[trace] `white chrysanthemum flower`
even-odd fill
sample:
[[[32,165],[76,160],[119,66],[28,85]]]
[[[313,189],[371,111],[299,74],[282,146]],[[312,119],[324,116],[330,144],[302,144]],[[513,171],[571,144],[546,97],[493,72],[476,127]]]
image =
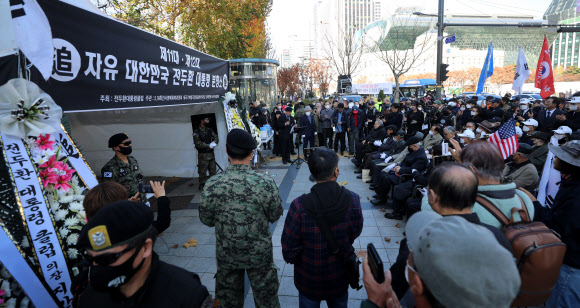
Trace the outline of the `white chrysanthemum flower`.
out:
[[[5,267],[1,267],[0,272],[0,278],[6,279],[10,279],[8,278],[12,277],[10,273],[9,273]],[[0,289],[4,289],[4,288],[0,286]]]
[[[3,307],[8,308],[16,308],[17,300],[16,298],[10,298],[9,300],[5,302],[5,306]]]
[[[22,247],[27,248],[31,247],[30,246],[30,244],[27,237],[25,236],[23,236],[23,238],[21,242]]]
[[[59,202],[56,201],[53,194],[52,193],[48,193],[47,195],[46,193],[47,199],[48,201],[51,209],[53,213],[53,215],[57,211],[59,210],[60,206]]]
[[[80,201],[82,202],[84,200],[85,196],[81,194],[77,194],[79,195],[74,195],[74,200],[76,201]]]
[[[79,211],[83,210],[83,206],[82,203],[78,202],[71,202],[69,205],[70,210],[78,212]],[[74,196],[73,197],[74,199]]]
[[[59,189],[59,193],[60,197],[59,200],[61,204],[67,204],[73,202],[74,198],[74,196],[71,189],[68,190],[70,191],[64,192],[61,194]]]
[[[59,231],[61,238],[63,238],[67,237],[70,232],[70,230],[66,228],[60,228]]]
[[[78,212],[77,217],[80,217],[78,218],[86,222],[87,218],[86,220],[86,214],[84,210],[82,210]]]
[[[78,256],[78,250],[74,248],[70,248],[67,250],[67,254],[70,259],[76,259]]]
[[[67,244],[70,245],[76,245],[78,240],[78,234],[73,233],[67,237]]]
[[[47,158],[54,156],[56,153],[56,151],[54,150],[46,149],[41,152],[43,156],[45,156]]]
[[[10,284],[8,280],[3,280],[0,286],[0,289],[4,290],[6,292],[5,295],[7,297],[11,297],[12,294],[11,293],[12,290]],[[7,279],[11,276],[8,277],[4,277],[4,275],[1,275],[6,279]]]
[[[20,306],[22,308],[28,308],[30,303],[30,299],[28,297],[24,297],[21,301]]]
[[[72,217],[73,218],[68,218],[66,219],[64,225],[65,223],[65,226],[69,227],[77,225],[79,222],[80,221],[76,218]]]
[[[68,213],[66,210],[58,210],[54,213],[54,217],[56,221],[61,221],[65,219]]]

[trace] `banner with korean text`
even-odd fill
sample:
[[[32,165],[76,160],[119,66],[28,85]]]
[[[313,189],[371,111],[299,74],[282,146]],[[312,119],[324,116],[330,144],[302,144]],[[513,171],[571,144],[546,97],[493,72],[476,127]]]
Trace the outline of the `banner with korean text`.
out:
[[[116,109],[125,109],[190,104],[194,103],[215,102],[227,92],[229,81],[229,62],[206,54],[107,17],[92,13],[60,1],[40,0],[38,2],[46,15],[52,30],[54,50],[54,65],[51,77],[46,83],[40,73],[32,66],[30,79],[51,96],[62,108],[64,112]]]

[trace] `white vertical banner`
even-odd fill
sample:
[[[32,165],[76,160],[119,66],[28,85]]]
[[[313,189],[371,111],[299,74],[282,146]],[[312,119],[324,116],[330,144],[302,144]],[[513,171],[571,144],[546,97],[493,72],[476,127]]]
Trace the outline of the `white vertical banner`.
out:
[[[16,198],[22,214],[23,221],[31,240],[36,256],[41,268],[41,272],[47,285],[63,307],[70,307],[72,302],[71,279],[62,247],[54,226],[51,214],[44,196],[40,179],[36,172],[25,145],[20,138],[0,133],[7,165],[10,171],[15,188]]]
[[[547,207],[545,206],[551,207],[553,203],[555,197],[559,189],[560,184],[561,180],[561,175],[559,171],[554,169],[554,154],[550,151],[548,155],[543,169],[542,176],[539,186],[539,190],[537,199],[543,207]],[[557,146],[559,144],[555,138],[552,138],[551,141],[552,144]]]
[[[45,80],[49,79],[52,73],[53,63],[53,52],[52,33],[50,25],[46,16],[36,0],[10,0],[11,15],[13,24],[13,32],[19,48],[30,61],[39,71]]]
[[[68,160],[77,173],[79,177],[85,184],[88,189],[91,189],[99,184],[95,174],[90,168],[84,159],[82,155],[78,149],[74,144],[67,132],[61,127],[55,134],[55,140],[61,148],[61,152],[68,158]]]

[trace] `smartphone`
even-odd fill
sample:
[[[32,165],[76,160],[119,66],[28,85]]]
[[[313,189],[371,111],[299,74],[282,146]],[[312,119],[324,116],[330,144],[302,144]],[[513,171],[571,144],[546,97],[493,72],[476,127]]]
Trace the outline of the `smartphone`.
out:
[[[142,193],[154,193],[154,192],[151,185],[147,184],[139,184],[139,192]]]
[[[380,284],[385,281],[383,263],[377,251],[372,243],[367,244],[367,254],[369,266],[372,274],[376,282]]]

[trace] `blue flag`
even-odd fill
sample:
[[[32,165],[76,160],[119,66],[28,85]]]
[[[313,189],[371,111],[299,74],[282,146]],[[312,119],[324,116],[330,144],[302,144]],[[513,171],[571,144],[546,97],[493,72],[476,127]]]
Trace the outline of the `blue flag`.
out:
[[[476,94],[483,92],[484,84],[485,84],[485,80],[493,75],[493,46],[491,41],[488,50],[487,55],[481,72],[476,92]]]

